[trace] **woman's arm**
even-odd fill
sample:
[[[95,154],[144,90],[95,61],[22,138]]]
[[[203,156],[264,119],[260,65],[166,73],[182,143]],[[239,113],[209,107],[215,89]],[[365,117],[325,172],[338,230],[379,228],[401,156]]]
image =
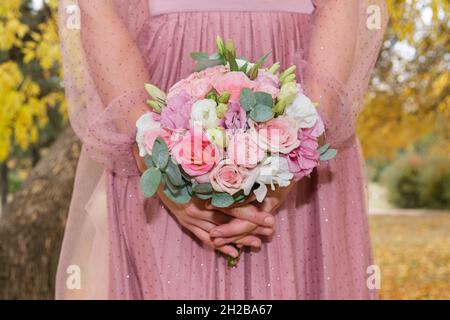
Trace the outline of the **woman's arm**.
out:
[[[150,80],[143,58],[134,40],[129,33],[121,18],[119,17],[113,0],[91,1],[93,0],[79,0],[80,11],[81,15],[81,39],[86,59],[88,63],[90,73],[95,83],[97,90],[105,106],[116,98],[131,91],[141,87]],[[148,110],[144,103],[140,109],[131,110],[130,123],[134,123],[144,111]]]

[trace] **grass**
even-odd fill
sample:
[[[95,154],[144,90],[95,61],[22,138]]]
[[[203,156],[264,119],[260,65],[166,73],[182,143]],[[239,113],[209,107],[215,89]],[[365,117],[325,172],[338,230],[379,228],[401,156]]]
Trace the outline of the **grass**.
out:
[[[424,216],[370,216],[370,225],[375,263],[381,267],[381,299],[450,299],[450,214],[443,214],[431,214]]]

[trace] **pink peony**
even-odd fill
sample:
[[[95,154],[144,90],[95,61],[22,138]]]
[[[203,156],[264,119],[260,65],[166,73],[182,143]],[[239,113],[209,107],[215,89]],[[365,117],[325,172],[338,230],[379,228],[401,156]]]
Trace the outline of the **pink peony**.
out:
[[[263,70],[259,70],[257,78],[254,80],[255,84],[254,90],[257,91],[265,92],[272,95],[273,98],[276,98],[280,90],[280,88],[279,90],[280,85],[278,77]]]
[[[287,154],[299,146],[300,142],[297,138],[297,131],[295,123],[292,119],[281,116],[257,125],[257,141],[260,148],[267,150],[273,153],[280,153]]]
[[[318,142],[316,137],[312,133],[312,129],[301,129],[298,136],[301,142],[300,146],[287,155],[287,158],[290,172],[294,174],[294,179],[297,181],[306,176],[310,175],[314,168],[318,166],[319,162]]]
[[[247,127],[247,117],[246,112],[242,107],[241,109],[240,103],[235,101],[228,104],[228,110],[226,114],[225,113],[225,118],[224,125],[226,129],[234,130],[239,129],[243,129],[244,131]]]
[[[213,86],[219,94],[225,91],[229,92],[231,94],[230,101],[239,101],[240,97],[240,93],[243,88],[253,89],[254,85],[253,81],[250,80],[245,73],[241,72],[229,72],[223,75],[215,77],[212,83]]]
[[[239,132],[231,136],[229,142],[227,149],[227,153],[229,158],[236,164],[248,168],[252,168],[256,167],[259,162],[263,159],[266,154],[264,150],[258,147],[257,142],[253,139],[249,133],[243,132]]]
[[[225,159],[220,161],[216,167],[211,171],[210,176],[210,181],[212,186],[215,191],[220,192],[225,192],[231,195],[233,195],[238,192],[241,188],[242,184],[248,175],[248,170],[237,166],[229,159]]]
[[[189,129],[189,123],[193,102],[194,101],[190,95],[183,91],[181,91],[176,94],[171,94],[167,99],[167,105],[162,109],[161,116],[161,125],[165,128],[174,130],[179,129]]]
[[[172,154],[177,162],[189,176],[195,177],[203,175],[211,171],[219,157],[220,153],[216,146],[208,140],[206,136],[202,130],[198,128],[194,128],[188,132],[172,150]]]

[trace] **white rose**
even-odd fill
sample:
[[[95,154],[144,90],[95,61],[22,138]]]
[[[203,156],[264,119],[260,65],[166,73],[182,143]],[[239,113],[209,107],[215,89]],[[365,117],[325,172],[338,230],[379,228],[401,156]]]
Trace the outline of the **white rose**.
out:
[[[137,144],[139,149],[139,156],[144,157],[147,153],[145,149],[144,140],[145,133],[150,130],[152,130],[161,128],[160,123],[155,121],[153,117],[152,113],[146,113],[139,118],[136,123],[137,130],[136,139]]]
[[[293,175],[289,170],[288,162],[286,158],[275,155],[268,157],[257,167],[250,172],[248,178],[243,183],[242,188],[245,195],[249,195],[255,183],[259,183],[259,187],[253,191],[256,197],[257,201],[262,202],[267,195],[268,189],[266,185],[270,185],[272,190],[275,190],[275,185],[282,187],[286,187],[290,185]]]
[[[308,97],[300,93],[296,97],[292,103],[286,107],[284,115],[289,118],[293,119],[299,128],[311,128],[315,125],[319,118],[315,105],[311,101]]]
[[[206,129],[211,128],[215,128],[219,125],[219,121],[216,110],[217,104],[214,100],[208,99],[204,99],[198,101],[193,104],[192,109],[190,123],[191,127],[197,126],[201,126]]]

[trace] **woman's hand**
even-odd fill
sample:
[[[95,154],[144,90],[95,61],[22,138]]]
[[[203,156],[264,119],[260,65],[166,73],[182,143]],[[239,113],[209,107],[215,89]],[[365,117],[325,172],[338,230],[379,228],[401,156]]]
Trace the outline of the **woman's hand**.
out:
[[[194,234],[204,243],[214,249],[216,249],[225,254],[234,257],[238,257],[238,252],[235,247],[226,244],[233,242],[240,247],[247,246],[259,247],[261,244],[261,240],[251,233],[258,234],[256,228],[248,228],[249,231],[245,234],[241,233],[239,238],[236,242],[232,241],[218,245],[214,244],[210,236],[210,231],[219,225],[228,223],[232,218],[222,213],[209,209],[205,207],[206,203],[198,199],[194,199],[189,203],[184,205],[178,204],[170,200],[160,189],[158,192],[160,199],[169,210],[176,218],[179,223]],[[133,152],[138,168],[143,173],[147,168],[143,158],[139,156],[138,146],[134,146]],[[246,223],[235,219],[234,224]]]
[[[240,206],[236,206],[228,208],[215,208],[210,204],[206,207],[209,209],[214,209],[219,211],[234,218],[228,223],[223,224],[216,227],[211,230],[210,234],[214,241],[214,245],[223,245],[229,243],[239,243],[242,238],[249,234],[267,236],[272,235],[275,219],[272,214],[250,203],[247,203]],[[261,245],[261,240],[258,236],[251,245],[256,247]]]
[[[271,214],[271,220],[266,220],[275,223],[275,218],[272,216],[276,211],[284,202],[296,183],[291,183],[291,185],[287,187],[278,187],[275,191],[269,190],[266,197],[262,203],[256,206],[248,203],[240,207],[236,207],[221,209],[220,210],[225,213],[240,218],[237,222],[236,219],[231,220],[230,222],[213,228],[210,234],[214,238],[214,245],[221,245],[238,241],[242,237],[246,234],[250,233],[255,234],[269,236],[273,234],[273,227],[263,227],[249,221],[243,221],[242,219],[247,220],[249,215],[252,220],[262,212]]]
[[[295,182],[291,182],[290,186],[284,187],[278,187],[274,190],[276,191],[269,190],[266,197],[263,202],[259,205],[259,208],[264,211],[269,213],[274,214],[280,206],[284,203],[288,196],[290,192],[294,187],[296,183]]]

